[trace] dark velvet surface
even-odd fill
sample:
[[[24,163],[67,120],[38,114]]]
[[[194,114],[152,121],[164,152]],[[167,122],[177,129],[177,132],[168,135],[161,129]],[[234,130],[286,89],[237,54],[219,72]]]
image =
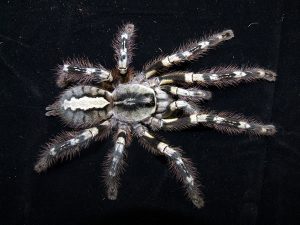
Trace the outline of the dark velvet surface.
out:
[[[0,59],[1,91],[0,186],[1,190],[0,223],[4,225],[97,224],[201,224],[205,225],[220,224],[289,224],[300,224],[300,203],[299,104],[299,1],[270,0],[222,1],[211,0],[195,1],[79,1],[4,1],[0,2]],[[66,130],[57,118],[46,118],[44,108],[54,100],[61,90],[56,87],[53,69],[67,57],[86,57],[108,68],[115,66],[111,41],[120,23],[132,21],[138,29],[137,45],[133,66],[139,71],[143,64],[156,56],[169,53],[180,44],[210,32],[231,28],[235,31],[235,37],[196,62],[185,66],[193,71],[218,65],[258,65],[278,72],[278,79],[275,84],[264,81],[221,89],[213,88],[213,99],[203,104],[212,109],[239,112],[276,125],[279,131],[274,138],[225,135],[201,126],[180,132],[160,133],[174,145],[182,146],[199,171],[206,202],[204,209],[197,209],[185,198],[182,187],[169,172],[164,158],[151,155],[134,141],[128,151],[128,165],[123,175],[118,201],[107,201],[102,178],[102,163],[107,150],[112,147],[111,139],[96,143],[72,160],[62,163],[39,175],[33,172],[33,165],[42,145],[61,130]]]

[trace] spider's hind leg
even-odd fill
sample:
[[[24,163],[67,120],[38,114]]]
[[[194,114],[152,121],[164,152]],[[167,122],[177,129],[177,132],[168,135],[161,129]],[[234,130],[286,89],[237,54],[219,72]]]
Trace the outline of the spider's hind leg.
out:
[[[98,140],[106,137],[109,133],[110,122],[106,121],[96,127],[92,127],[81,131],[73,132],[66,132],[61,134],[57,136],[45,147],[40,156],[34,168],[36,172],[41,172],[46,170],[59,160],[67,158],[72,158],[75,154],[79,153],[81,148],[86,148],[93,139]]]
[[[175,174],[178,179],[184,183],[186,190],[188,196],[196,207],[200,208],[204,206],[204,202],[201,191],[199,190],[199,186],[197,183],[195,170],[188,159],[183,158],[178,148],[174,148],[164,142],[159,140],[152,135],[147,129],[147,128],[141,125],[137,125],[135,128],[136,135],[138,136],[141,143],[146,149],[148,149],[155,154],[165,155],[168,159],[172,170]]]
[[[64,87],[73,83],[82,84],[89,84],[93,82],[97,82],[98,83],[106,81],[112,81],[113,77],[110,71],[106,70],[105,68],[100,65],[95,66],[90,63],[87,59],[75,59],[71,60],[68,60],[64,62],[64,64],[59,66],[57,72],[57,80],[56,82],[59,87]]]
[[[107,192],[108,199],[113,200],[117,199],[118,190],[119,182],[119,177],[122,172],[123,172],[124,168],[125,161],[124,160],[126,156],[125,147],[129,145],[131,141],[131,132],[129,127],[123,124],[119,126],[115,140],[115,143],[114,147],[110,153],[108,154],[107,159],[105,163],[105,173],[104,175]]]

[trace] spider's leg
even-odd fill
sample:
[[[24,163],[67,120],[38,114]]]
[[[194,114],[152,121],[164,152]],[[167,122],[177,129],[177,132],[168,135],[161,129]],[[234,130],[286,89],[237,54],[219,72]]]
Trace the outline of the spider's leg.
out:
[[[172,54],[162,58],[163,59],[156,60],[145,66],[144,71],[146,78],[149,78],[163,71],[168,69],[174,65],[184,62],[197,59],[204,53],[211,48],[216,46],[222,42],[230,39],[234,37],[233,30],[225,30],[225,31],[211,35],[201,40],[189,43],[180,48],[180,49]]]
[[[167,110],[162,116],[163,118],[167,118],[169,113],[170,116],[173,112],[180,110],[183,110],[185,113],[189,115],[194,113],[199,112],[199,109],[197,105],[196,104],[192,104],[192,102],[189,103],[189,102],[182,100],[179,100],[172,102],[169,106]]]
[[[112,73],[100,65],[95,65],[97,66],[92,65],[87,59],[71,59],[73,60],[68,60],[64,62],[64,64],[59,66],[57,72],[58,77],[56,82],[59,87],[64,87],[73,83],[80,84],[91,84],[89,83],[94,82],[101,83],[99,82],[110,81],[110,83],[113,79]]]
[[[61,159],[61,160],[67,158],[72,158],[75,154],[79,153],[81,148],[85,148],[93,139],[97,140],[101,139],[105,137],[109,134],[110,128],[109,130],[110,124],[107,120],[101,124],[99,126],[86,129],[81,131],[75,132],[66,132],[59,135],[54,138],[45,148],[41,153],[39,158],[34,168],[36,172],[41,172],[46,170],[50,167],[56,162]]]
[[[131,141],[131,131],[129,127],[123,124],[124,125],[119,125],[116,138],[115,141],[115,145],[110,154],[108,155],[107,160],[105,163],[105,182],[107,189],[107,193],[108,199],[113,200],[117,198],[119,182],[119,177],[123,170],[125,162],[124,159],[126,155],[125,150],[125,146],[129,145]]]
[[[166,85],[164,85],[160,88],[165,91],[166,91],[171,94],[177,96],[182,99],[186,100],[190,100],[194,102],[200,101],[202,100],[206,100],[210,99],[212,95],[210,91],[206,91],[198,88],[192,88],[186,89],[174,86]]]
[[[133,54],[134,45],[135,29],[133,24],[127,23],[121,27],[113,42],[113,46],[115,53],[115,58],[117,62],[117,67],[119,70],[121,74],[126,74],[127,72],[128,67],[132,60]]]
[[[263,79],[269,81],[275,81],[276,77],[276,73],[272,71],[260,68],[249,68],[239,69],[235,67],[223,67],[219,68],[213,69],[209,71],[203,71],[198,73],[188,72],[175,72],[163,75],[154,81],[159,85],[163,85],[175,83],[191,85],[199,84],[204,86],[211,85],[222,87],[222,86],[231,85],[237,84],[241,82],[248,82],[260,79]]]
[[[190,115],[196,113],[200,111],[198,107],[195,105],[183,100],[178,100],[170,103],[168,107],[164,113],[160,114],[162,116],[157,117],[157,115],[156,113],[156,117],[150,117],[141,122],[144,124],[150,126],[152,130],[156,130],[161,129],[164,125],[164,120],[160,118],[167,118],[174,114],[174,112],[176,112],[180,110],[183,110],[185,113],[186,114]]]
[[[203,112],[191,114],[189,117],[176,118],[168,119],[162,119],[162,123],[161,128],[167,130],[177,130],[182,129],[199,124],[202,124],[209,127],[212,127],[220,131],[233,134],[236,133],[245,133],[261,135],[272,135],[276,132],[276,128],[272,125],[266,125],[258,122],[252,119],[248,119],[240,115],[235,115],[231,113],[227,113],[223,112],[219,113],[211,112]]]
[[[147,129],[147,128],[141,125],[137,125],[135,128],[135,131],[141,143],[147,149],[148,149],[155,154],[160,154],[165,155],[168,159],[170,163],[172,169],[175,173],[176,177],[183,182],[186,188],[187,194],[195,206],[199,208],[203,207],[204,202],[201,191],[199,190],[199,186],[196,181],[195,170],[192,166],[190,161],[182,156],[178,148],[174,148],[170,146],[164,142],[159,140],[152,135]]]

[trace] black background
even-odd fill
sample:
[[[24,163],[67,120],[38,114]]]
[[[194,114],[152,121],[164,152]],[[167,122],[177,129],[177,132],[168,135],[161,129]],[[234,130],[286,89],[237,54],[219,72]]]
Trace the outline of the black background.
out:
[[[298,224],[300,220],[300,191],[299,116],[299,14],[299,1],[270,0],[222,1],[213,0],[191,1],[81,1],[18,1],[6,0],[0,2],[0,50],[1,100],[0,177],[1,192],[0,225],[19,224],[33,225],[66,224],[201,224]],[[211,109],[239,112],[276,125],[279,131],[275,137],[263,138],[224,135],[213,130],[201,127],[174,133],[160,133],[174,145],[182,146],[199,171],[207,204],[203,209],[196,209],[185,197],[181,186],[169,172],[164,159],[150,154],[134,141],[129,149],[128,165],[123,175],[118,201],[107,201],[101,176],[102,162],[107,151],[112,145],[111,139],[94,144],[79,157],[56,166],[40,176],[33,172],[33,165],[42,145],[51,137],[65,129],[57,118],[46,118],[44,107],[53,102],[60,91],[55,85],[53,69],[68,57],[87,57],[94,62],[99,62],[107,68],[115,67],[111,42],[119,24],[132,21],[138,29],[137,46],[133,66],[139,71],[144,63],[156,56],[169,53],[180,44],[208,33],[230,28],[235,31],[235,38],[215,50],[211,50],[207,56],[192,64],[185,65],[193,71],[218,65],[259,65],[278,72],[278,79],[275,84],[264,81],[222,89],[212,88],[214,95],[212,101],[204,103]]]

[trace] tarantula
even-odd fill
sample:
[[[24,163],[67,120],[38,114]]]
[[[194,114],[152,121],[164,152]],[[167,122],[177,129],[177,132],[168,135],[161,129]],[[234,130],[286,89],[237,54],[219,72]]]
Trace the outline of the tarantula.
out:
[[[105,182],[108,198],[112,200],[117,198],[119,182],[119,176],[123,170],[126,153],[125,148],[129,146],[134,135],[145,148],[153,153],[166,156],[172,169],[177,177],[184,185],[188,196],[196,207],[201,208],[204,204],[203,195],[199,189],[199,184],[196,178],[196,171],[189,160],[183,157],[180,149],[172,146],[156,137],[152,131],[161,130],[179,130],[199,124],[214,128],[225,133],[246,133],[260,135],[273,135],[276,131],[274,125],[265,125],[254,120],[230,113],[208,111],[198,107],[196,103],[211,98],[211,93],[198,87],[217,86],[219,87],[262,79],[275,82],[276,74],[272,71],[260,68],[238,68],[233,66],[216,68],[198,73],[170,71],[171,67],[178,64],[197,59],[207,51],[225,41],[234,37],[233,30],[227,30],[210,35],[197,41],[188,43],[169,55],[158,58],[144,66],[141,72],[134,71],[130,65],[133,56],[135,29],[133,24],[128,23],[123,25],[114,39],[113,45],[117,67],[109,71],[100,65],[93,65],[86,59],[66,60],[64,64],[58,67],[57,85],[62,88],[71,86],[60,95],[55,103],[47,107],[46,116],[59,116],[65,124],[77,130],[63,133],[53,139],[43,150],[35,167],[36,172],[42,172],[60,159],[69,158],[78,153],[83,148],[87,147],[92,140],[96,141],[101,140],[109,135],[112,130],[114,131],[114,148],[109,152],[105,164]]]

